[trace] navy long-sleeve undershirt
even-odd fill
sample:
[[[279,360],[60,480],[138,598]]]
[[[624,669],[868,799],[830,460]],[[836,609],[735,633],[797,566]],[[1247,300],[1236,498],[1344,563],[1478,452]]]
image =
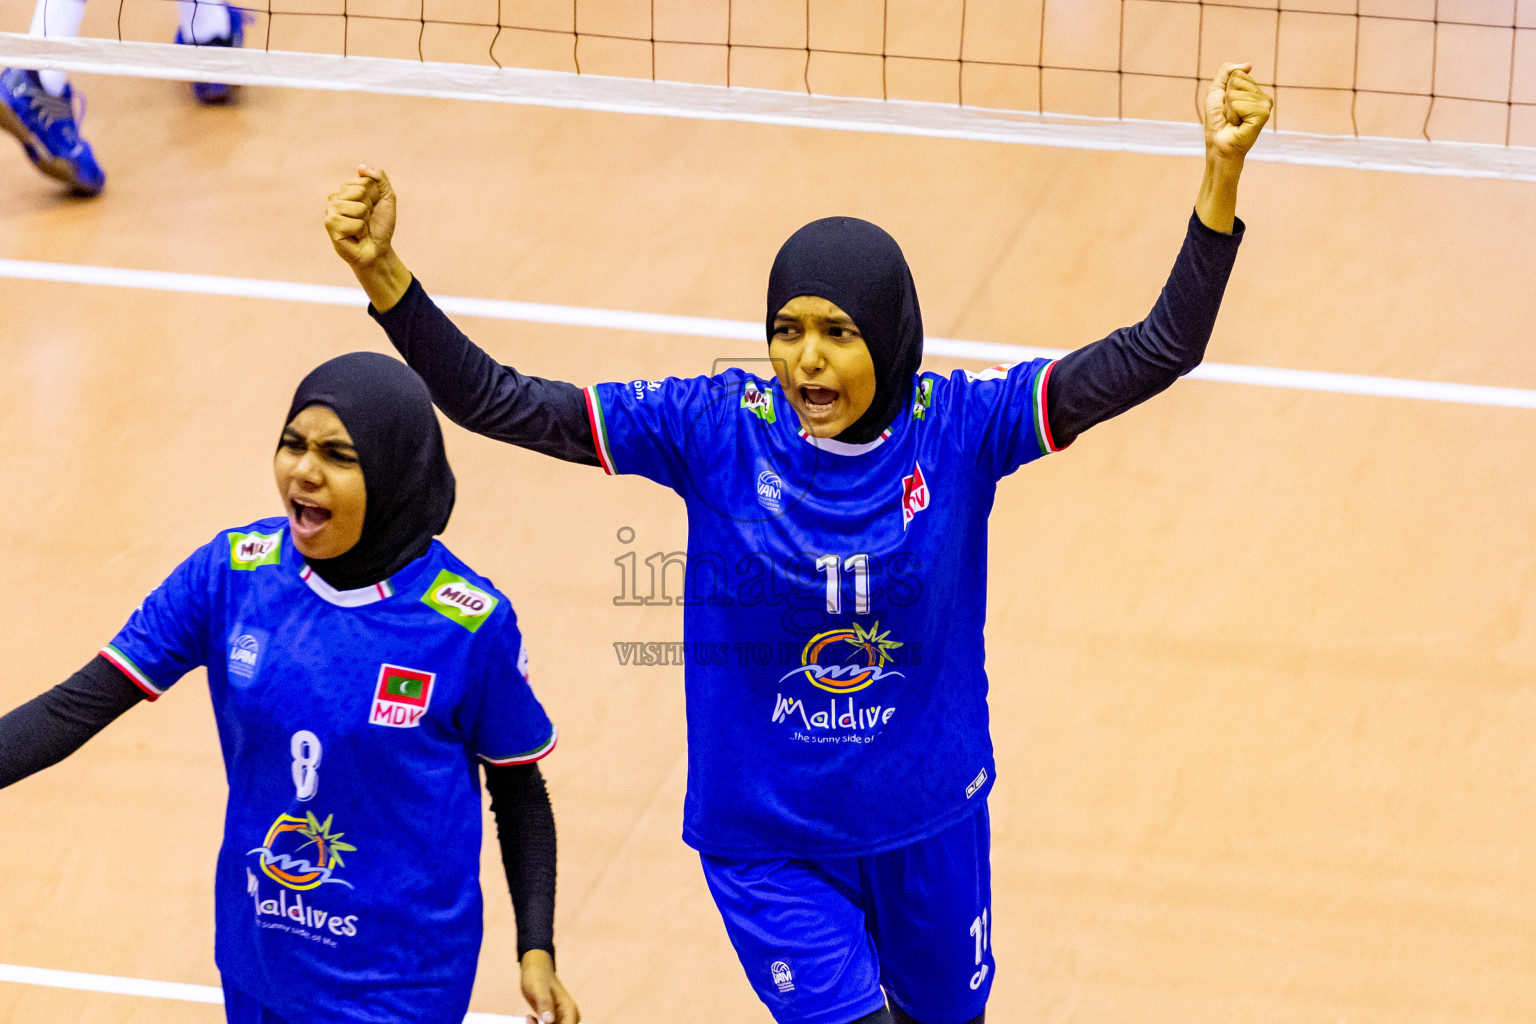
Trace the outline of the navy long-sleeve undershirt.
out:
[[[1202,361],[1244,230],[1239,220],[1232,235],[1211,230],[1192,215],[1182,248],[1160,296],[1146,319],[1065,355],[1053,369],[1046,396],[1049,424],[1055,444],[1062,448],[1086,430],[1160,393]],[[466,337],[432,301],[415,279],[397,305],[382,313],[369,308],[401,355],[425,379],[435,403],[452,421],[474,432],[575,463],[598,465],[583,392],[573,384],[527,375],[496,361]]]

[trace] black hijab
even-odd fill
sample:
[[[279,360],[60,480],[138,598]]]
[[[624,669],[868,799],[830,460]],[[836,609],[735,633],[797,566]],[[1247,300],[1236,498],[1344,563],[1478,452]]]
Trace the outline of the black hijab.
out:
[[[324,405],[336,413],[352,438],[364,477],[366,492],[365,518],[359,542],[337,558],[308,561],[320,578],[339,590],[359,589],[383,581],[426,552],[434,536],[445,530],[455,501],[455,478],[447,461],[442,435],[426,385],[416,373],[400,361],[378,353],[354,352],[329,360],[310,372],[299,384],[284,423],[288,423],[307,406]]]
[[[835,217],[814,221],[795,232],[779,250],[770,275],[768,290],[767,335],[772,340],[775,315],[792,299],[802,295],[822,297],[838,306],[854,320],[868,347],[876,373],[876,391],[869,410],[835,439],[859,445],[873,440],[896,419],[908,403],[922,358],[923,327],[915,286],[903,254],[893,238],[876,225],[856,218]]]

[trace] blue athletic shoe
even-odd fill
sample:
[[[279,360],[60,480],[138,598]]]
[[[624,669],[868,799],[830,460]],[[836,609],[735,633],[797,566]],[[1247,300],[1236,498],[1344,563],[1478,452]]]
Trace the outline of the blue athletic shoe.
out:
[[[105,177],[89,145],[79,137],[78,121],[83,115],[83,102],[77,115],[73,89],[67,85],[62,96],[54,96],[44,87],[35,71],[5,68],[0,75],[0,126],[19,139],[32,163],[44,173],[68,185],[75,194],[88,197],[98,195],[104,187]]]
[[[175,37],[175,44],[238,48],[242,46],[247,13],[243,9],[227,5],[230,23],[230,35],[199,44],[185,37],[179,27]],[[237,86],[220,83],[194,82],[192,86],[194,97],[203,105],[224,105],[233,101],[237,93]]]

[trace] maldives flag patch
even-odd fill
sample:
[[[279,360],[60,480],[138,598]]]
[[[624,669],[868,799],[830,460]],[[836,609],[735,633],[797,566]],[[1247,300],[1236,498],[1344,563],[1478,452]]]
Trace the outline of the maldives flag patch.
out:
[[[927,508],[930,504],[931,496],[929,488],[919,465],[915,463],[913,473],[902,478],[902,506],[904,530],[918,512]]]
[[[428,709],[435,679],[434,673],[385,664],[381,668],[369,718],[370,724],[400,728],[417,727]]]

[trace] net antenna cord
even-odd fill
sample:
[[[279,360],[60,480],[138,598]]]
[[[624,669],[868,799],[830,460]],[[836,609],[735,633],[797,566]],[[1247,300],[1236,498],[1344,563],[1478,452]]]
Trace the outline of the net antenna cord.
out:
[[[202,47],[93,38],[41,38],[0,31],[0,66],[274,87],[363,92],[834,130],[1156,155],[1202,156],[1203,140],[1199,124],[1031,113],[916,101],[845,98],[769,90],[577,74],[565,72],[340,55]],[[1273,131],[1247,156],[1249,161],[1472,178],[1536,181],[1536,148],[1470,143]]]

